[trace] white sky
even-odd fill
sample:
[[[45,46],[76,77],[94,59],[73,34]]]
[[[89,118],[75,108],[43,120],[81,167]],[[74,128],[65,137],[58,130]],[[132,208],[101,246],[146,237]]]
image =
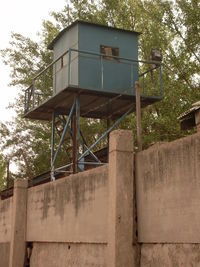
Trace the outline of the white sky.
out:
[[[49,16],[49,12],[53,11],[57,11],[61,10],[66,2],[66,0],[7,0],[2,2],[0,12],[0,49],[3,49],[7,47],[11,38],[11,32],[16,32],[29,37],[36,40],[37,36],[37,32],[41,30],[42,22],[45,18],[46,20]],[[9,74],[10,72],[9,67],[4,65],[0,56],[0,121],[4,122],[10,120],[14,115],[14,111],[6,109],[6,108],[10,102],[13,102],[14,98],[17,96],[18,88],[14,87],[8,87],[10,80]]]

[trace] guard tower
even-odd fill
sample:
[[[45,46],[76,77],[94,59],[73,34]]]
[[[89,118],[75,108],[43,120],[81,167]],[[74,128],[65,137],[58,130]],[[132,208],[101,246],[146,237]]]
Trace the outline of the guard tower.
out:
[[[138,61],[138,37],[140,33],[81,21],[76,21],[68,27],[61,31],[48,47],[54,54],[54,60],[49,66],[35,77],[32,84],[25,92],[25,118],[40,120],[47,120],[52,121],[52,157],[51,161],[52,173],[52,179],[54,179],[54,173],[61,170],[67,171],[69,166],[73,166],[73,173],[84,169],[86,155],[93,159],[89,164],[102,164],[92,151],[96,144],[105,137],[109,135],[110,131],[127,115],[136,109],[134,84],[141,78],[141,83],[143,91],[141,95],[141,106],[144,107],[161,99],[161,64],[157,61]],[[80,127],[80,117],[106,119],[108,127],[107,131],[92,145],[88,147],[84,140]],[[68,131],[71,136],[73,141],[73,151],[72,162],[66,166],[55,170],[55,163],[59,150]],[[63,125],[63,129],[57,149],[54,148],[56,120],[59,120]],[[152,82],[152,72],[158,70],[158,74],[154,79],[154,86],[150,85],[150,79]],[[51,77],[51,83],[49,84],[47,77]],[[145,87],[145,81],[149,86]],[[109,123],[112,118],[112,125]],[[155,86],[158,89],[156,93]]]

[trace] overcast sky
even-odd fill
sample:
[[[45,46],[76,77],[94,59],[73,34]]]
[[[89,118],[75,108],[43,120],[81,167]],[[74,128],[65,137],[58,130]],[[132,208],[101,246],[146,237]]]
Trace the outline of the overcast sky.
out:
[[[2,2],[0,12],[0,32],[1,36],[0,41],[0,49],[3,49],[7,47],[11,36],[11,32],[16,32],[29,37],[36,40],[37,36],[37,32],[41,30],[42,20],[47,19],[50,11],[58,11],[62,9],[67,0],[7,0]],[[0,116],[0,121],[4,121],[9,120],[14,116],[14,111],[6,109],[9,103],[13,101],[17,94],[17,88],[13,87],[7,87],[10,81],[9,74],[10,72],[9,67],[5,66],[2,61],[2,58],[0,57]]]

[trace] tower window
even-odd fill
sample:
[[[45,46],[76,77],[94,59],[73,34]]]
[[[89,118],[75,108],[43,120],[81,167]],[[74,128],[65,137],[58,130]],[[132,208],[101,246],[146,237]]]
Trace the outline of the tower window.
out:
[[[108,46],[101,45],[100,48],[100,53],[106,56],[103,56],[104,59],[109,60],[119,61],[119,48],[112,47]]]

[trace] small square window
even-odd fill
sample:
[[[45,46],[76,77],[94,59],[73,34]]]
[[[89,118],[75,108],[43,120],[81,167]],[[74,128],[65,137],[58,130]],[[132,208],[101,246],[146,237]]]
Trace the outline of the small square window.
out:
[[[107,60],[119,61],[119,48],[112,47],[108,46],[101,45],[100,48],[100,53],[104,55],[106,55],[102,57]]]

